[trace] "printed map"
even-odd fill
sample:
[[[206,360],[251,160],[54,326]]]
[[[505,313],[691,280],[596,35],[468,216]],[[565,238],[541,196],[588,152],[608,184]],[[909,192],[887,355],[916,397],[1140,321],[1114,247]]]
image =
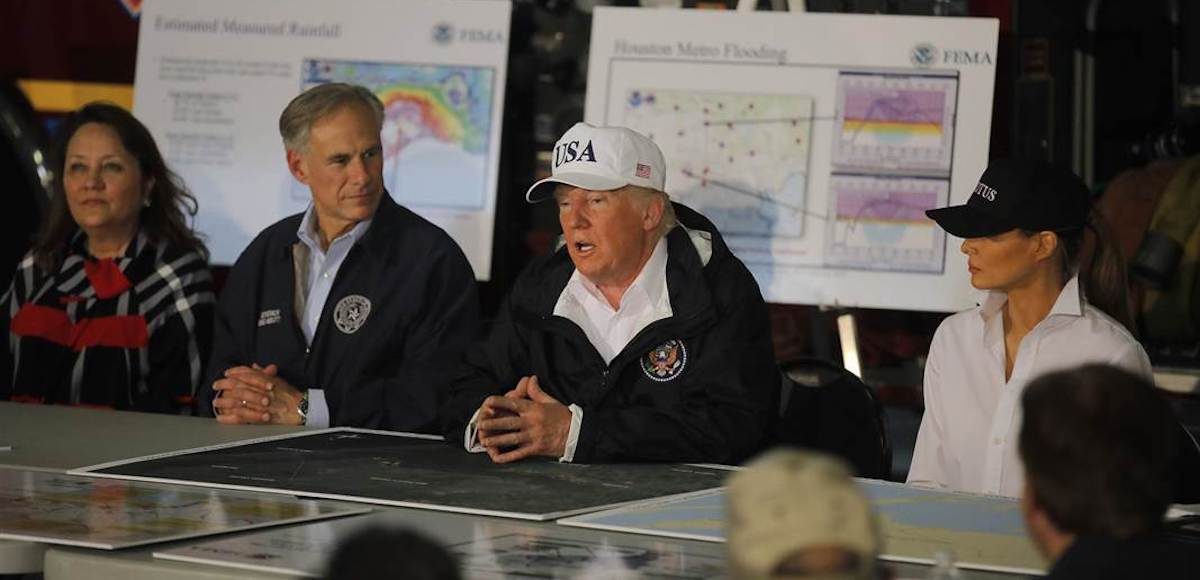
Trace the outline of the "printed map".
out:
[[[284,497],[235,492],[191,489],[146,483],[106,480],[0,468],[0,537],[41,541],[50,543],[112,549],[255,528],[367,512],[367,508],[351,508]]]
[[[903,561],[932,562],[938,551],[953,550],[961,567],[989,569],[1018,569],[1042,573],[1045,564],[1026,535],[1017,500],[1001,497],[936,491],[887,482],[861,479],[857,483],[870,500],[878,518],[884,539],[883,558]],[[563,525],[718,542],[724,542],[725,490],[714,490],[685,497],[651,502],[560,520]]]
[[[639,89],[627,93],[623,124],[651,138],[663,150],[668,166],[668,189],[671,195],[710,218],[724,235],[796,238],[804,235],[813,99],[804,95],[740,94],[671,90]]]

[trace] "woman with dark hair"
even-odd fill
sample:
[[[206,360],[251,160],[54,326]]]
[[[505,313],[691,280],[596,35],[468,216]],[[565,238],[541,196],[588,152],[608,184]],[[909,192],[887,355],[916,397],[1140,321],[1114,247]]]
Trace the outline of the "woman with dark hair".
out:
[[[196,201],[165,163],[148,129],[128,112],[112,104],[92,103],[72,114],[63,127],[55,158],[55,192],[30,254],[21,261],[8,292],[0,300],[0,339],[6,342],[0,361],[0,399],[28,402],[102,406],[130,410],[170,412],[189,408],[210,348],[214,298],[205,247],[188,226],[185,216],[196,213]]]
[[[909,483],[1015,497],[1020,493],[1024,475],[1016,453],[1020,396],[1027,382],[1046,372],[1092,363],[1117,365],[1149,379],[1152,371],[1146,353],[1130,331],[1132,317],[1128,303],[1124,262],[1099,215],[1091,211],[1090,192],[1078,176],[1044,162],[1025,160],[1002,160],[991,163],[965,205],[936,209],[926,213],[949,233],[964,239],[961,250],[967,257],[972,286],[987,293],[977,308],[948,317],[936,331],[925,368],[924,391],[925,409],[908,478]],[[1091,232],[1097,247],[1088,263],[1080,265],[1080,250],[1086,232]]]

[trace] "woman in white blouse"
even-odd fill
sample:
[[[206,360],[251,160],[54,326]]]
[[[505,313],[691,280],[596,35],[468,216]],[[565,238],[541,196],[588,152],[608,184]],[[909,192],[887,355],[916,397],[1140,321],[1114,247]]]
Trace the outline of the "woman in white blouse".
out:
[[[972,286],[987,293],[978,307],[946,318],[935,334],[925,369],[924,388],[925,409],[908,478],[908,483],[971,492],[1018,497],[1024,481],[1016,450],[1020,423],[1019,402],[1024,385],[1040,374],[1088,363],[1110,363],[1151,378],[1151,365],[1142,347],[1129,331],[1132,318],[1128,304],[1124,262],[1099,216],[1091,212],[1089,190],[1075,174],[1035,160],[998,160],[989,166],[966,204],[927,211],[927,215],[952,235],[965,239],[960,249],[967,257]],[[1080,252],[1085,230],[1092,230],[1096,243],[1092,259],[1080,267]]]

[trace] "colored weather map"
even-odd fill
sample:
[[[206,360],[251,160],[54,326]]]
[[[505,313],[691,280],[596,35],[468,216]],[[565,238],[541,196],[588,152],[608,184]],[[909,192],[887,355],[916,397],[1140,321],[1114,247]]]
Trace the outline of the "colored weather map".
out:
[[[825,264],[832,266],[857,269],[940,273],[944,267],[945,232],[923,213],[927,210],[946,205],[949,193],[948,180],[906,177],[834,174],[830,180],[831,219],[826,231]]]
[[[362,85],[374,91],[384,104],[385,118],[382,132],[384,151],[384,177],[387,188],[400,203],[416,207],[439,207],[470,210],[484,208],[488,192],[488,157],[491,134],[494,87],[494,72],[492,68],[310,59],[305,61],[303,89],[326,82],[344,82]]]
[[[838,78],[838,105],[833,148],[833,164],[839,171],[859,171],[948,176],[952,162],[954,122],[958,79],[952,76],[926,75],[900,75],[843,71]]]
[[[808,181],[808,169],[814,100],[805,95],[724,93],[682,90],[633,89],[625,94],[623,124],[648,136],[665,152],[668,172],[667,188],[671,195],[709,217],[723,234],[758,237],[797,238],[804,236]]]
[[[903,561],[932,561],[937,553],[949,549],[956,553],[960,568],[1010,567],[1035,573],[1044,570],[1045,564],[1026,534],[1017,500],[1003,497],[947,492],[875,480],[858,479],[856,483],[870,502],[884,539],[882,558]],[[559,522],[569,526],[719,542],[725,540],[726,497],[723,489],[645,503],[566,519]]]

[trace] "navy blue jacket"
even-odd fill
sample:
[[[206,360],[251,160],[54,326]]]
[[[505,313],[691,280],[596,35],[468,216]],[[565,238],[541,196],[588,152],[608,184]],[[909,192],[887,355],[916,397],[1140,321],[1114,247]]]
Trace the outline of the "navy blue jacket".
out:
[[[295,309],[295,271],[292,254],[302,214],[293,215],[265,229],[244,251],[229,274],[217,311],[213,351],[207,374],[208,402],[214,395],[211,386],[228,367],[253,364],[278,364],[280,376],[298,388],[324,388],[332,425],[423,432],[436,432],[438,406],[443,403],[447,372],[464,347],[476,338],[479,317],[476,285],[471,267],[460,248],[443,230],[396,203],[385,192],[370,228],[355,244],[338,271],[315,332],[309,351]],[[361,327],[349,334],[335,325],[334,312],[340,300],[355,294],[370,301],[370,311]]]
[[[453,397],[444,414],[443,432],[449,442],[461,446],[465,425],[487,396],[504,394],[523,376],[537,375],[541,389],[565,405],[578,404],[584,411],[574,462],[648,461],[737,463],[759,450],[778,407],[780,382],[773,351],[767,309],[756,283],[742,262],[731,254],[711,222],[683,205],[674,204],[681,225],[667,233],[668,255],[666,279],[673,316],[648,325],[607,365],[578,325],[552,312],[575,267],[564,248],[531,264],[515,283],[486,342],[469,351],[452,388]]]

